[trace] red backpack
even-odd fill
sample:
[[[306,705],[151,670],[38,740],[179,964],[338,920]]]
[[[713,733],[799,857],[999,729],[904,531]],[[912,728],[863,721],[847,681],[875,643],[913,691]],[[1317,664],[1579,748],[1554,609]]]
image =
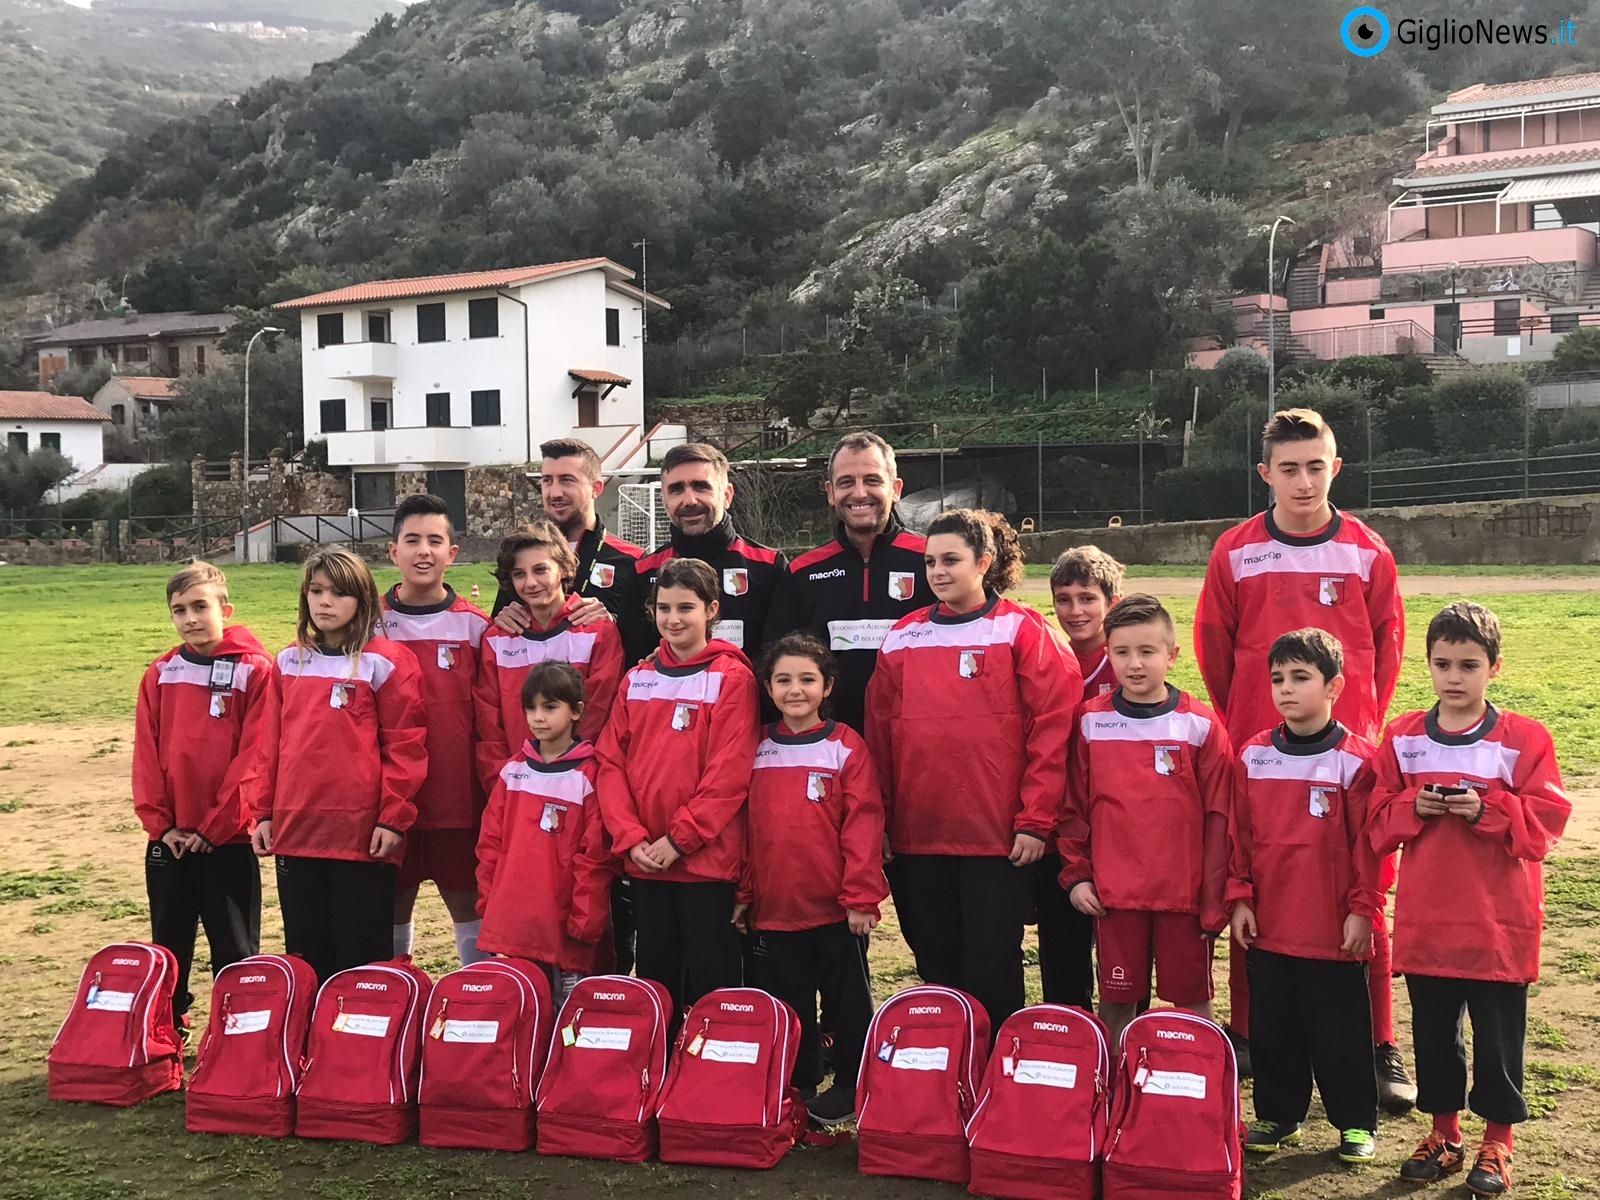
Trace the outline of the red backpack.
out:
[[[209,1022],[187,1090],[186,1123],[189,1132],[286,1137],[294,1132],[294,1092],[299,1080],[317,986],[315,970],[301,957],[265,954],[249,957],[219,970],[213,986]]]
[[[550,1055],[536,1093],[538,1153],[641,1162],[653,1156],[657,1143],[656,1112],[666,1071],[672,1003],[668,991],[656,981],[615,975],[586,977],[573,988],[557,1019]]]
[[[967,1133],[971,1151],[971,1193],[1017,1200],[1048,1200],[1065,1195],[1090,1200],[1099,1195],[1099,1162],[1105,1147],[1109,1114],[1111,1058],[1107,1031],[1099,1020],[1080,1009],[1044,1003],[1021,1010],[1002,1023]]]
[[[789,1082],[797,1060],[800,1034],[799,1017],[789,1005],[756,988],[728,988],[711,991],[690,1009],[678,1038],[662,1099],[657,1111],[662,1162],[762,1169],[774,1168],[806,1130],[807,1112]]]
[[[1102,1170],[1105,1200],[1169,1200],[1180,1197],[1202,1200],[1239,1200],[1242,1186],[1241,1151],[1242,1126],[1237,1064],[1233,1049],[1219,1026],[1201,1017],[1172,1009],[1161,1009],[1138,1016],[1125,1030],[1115,1081],[1111,1130]]]
[[[169,949],[144,942],[112,943],[93,955],[82,974],[71,1009],[57,1033],[48,1054],[48,1097],[55,1100],[87,1102],[126,1107],[182,1087],[183,1071],[181,1041],[172,1020],[178,963]]]
[[[980,1003],[962,991],[939,986],[916,986],[895,994],[878,1009],[869,1028],[857,1089],[858,1168],[864,1174],[902,1176],[965,1183],[969,1176],[969,1148],[964,1130],[975,1103],[988,1054],[990,1022]]]
[[[383,1145],[403,1142],[414,1132],[416,1121],[416,1084],[419,1067],[422,1017],[432,981],[406,957],[340,971],[328,979],[319,990],[308,1036],[304,1071],[297,1091],[295,1133],[302,1138],[355,1140]]]
[[[526,960],[505,958],[482,960],[443,976],[434,987],[427,1005],[421,1063],[419,1141],[427,1146],[512,1151],[530,1150],[534,1140],[533,1092],[548,1053],[554,1016],[550,985],[543,967]]]

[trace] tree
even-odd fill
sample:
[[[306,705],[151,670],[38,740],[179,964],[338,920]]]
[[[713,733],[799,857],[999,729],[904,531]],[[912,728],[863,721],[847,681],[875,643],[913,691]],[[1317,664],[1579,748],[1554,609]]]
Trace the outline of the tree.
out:
[[[767,404],[798,426],[805,427],[816,410],[825,408],[847,413],[854,392],[861,389],[871,394],[885,386],[889,373],[880,354],[859,349],[837,349],[828,346],[780,358],[775,381],[767,393]]]
[[[0,508],[28,511],[36,508],[49,490],[70,477],[75,469],[72,462],[55,450],[39,449],[28,454],[9,448],[0,458]]]
[[[1600,371],[1600,327],[1586,325],[1564,335],[1551,355],[1551,374],[1571,374]]]
[[[217,461],[243,449],[243,359],[242,354],[204,375],[181,376],[174,390],[176,401],[163,414],[161,428],[164,459],[180,463],[196,455]],[[254,454],[284,443],[286,432],[300,436],[304,426],[299,343],[280,338],[277,353],[263,352],[264,338],[251,357],[251,441]]]

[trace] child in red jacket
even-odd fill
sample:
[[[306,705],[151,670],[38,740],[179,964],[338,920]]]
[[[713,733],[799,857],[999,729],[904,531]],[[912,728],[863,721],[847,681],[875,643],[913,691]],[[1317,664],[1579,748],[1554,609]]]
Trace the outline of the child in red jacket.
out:
[[[406,831],[416,819],[415,797],[427,775],[426,725],[419,667],[410,650],[373,634],[381,619],[381,600],[367,563],[346,548],[332,547],[317,551],[304,563],[295,642],[278,655],[280,684],[273,786],[261,794],[253,840],[257,855],[276,855],[276,874],[287,952],[305,957],[323,981],[337,971],[391,957],[397,870]]]
[[[274,664],[256,637],[243,627],[223,625],[233,614],[224,573],[210,563],[195,561],[176,572],[166,585],[169,614],[183,642],[156,660],[145,673],[138,693],[132,781],[135,812],[150,838],[144,861],[153,941],[173,951],[180,971],[174,996],[174,1020],[182,1031],[193,998],[187,988],[199,924],[205,926],[212,972],[260,951],[261,873],[249,846],[250,797],[261,788],[268,766],[276,685]]]
[[[389,556],[402,578],[383,597],[382,635],[411,650],[420,670],[427,713],[428,776],[416,796],[417,820],[409,832],[398,878],[392,950],[396,957],[412,953],[414,907],[422,882],[434,881],[453,923],[454,940],[463,966],[485,957],[474,947],[479,929],[475,877],[478,828],[485,794],[477,776],[473,689],[478,675],[478,651],[489,620],[483,611],[453,591],[444,576],[459,551],[447,503],[435,495],[411,495],[396,506]]]
[[[1101,1012],[1115,1043],[1148,994],[1153,965],[1160,999],[1210,1018],[1212,992],[1210,935],[1227,925],[1223,902],[1227,869],[1227,825],[1234,771],[1227,733],[1212,710],[1165,681],[1178,653],[1171,616],[1153,595],[1125,596],[1104,620],[1109,656],[1120,685],[1116,692],[1088,701],[1079,714],[1071,751],[1067,811],[1061,826],[1062,884],[1077,909],[1097,919]]]
[[[1380,867],[1365,832],[1373,783],[1371,743],[1344,728],[1331,714],[1344,684],[1342,648],[1331,633],[1308,628],[1280,636],[1269,650],[1272,692],[1283,723],[1248,740],[1241,749],[1230,823],[1229,894],[1233,939],[1246,949],[1251,990],[1250,1039],[1255,1062],[1254,1101],[1257,1118],[1245,1139],[1245,1150],[1262,1155],[1299,1142],[1315,1078],[1328,1120],[1342,1134],[1336,1156],[1343,1162],[1363,1165],[1374,1158],[1378,1103],[1366,963],[1371,954],[1374,922],[1381,917]]]
[[[1419,1109],[1433,1116],[1433,1130],[1401,1170],[1402,1180],[1417,1184],[1437,1181],[1465,1165],[1459,1112],[1468,1105],[1488,1122],[1467,1186],[1479,1195],[1498,1195],[1511,1188],[1512,1127],[1529,1116],[1523,1092],[1523,1061],[1528,985],[1538,979],[1544,907],[1542,863],[1561,835],[1571,812],[1549,731],[1536,720],[1496,708],[1486,698],[1487,686],[1501,671],[1500,624],[1493,613],[1478,604],[1455,601],[1434,617],[1427,630],[1428,664],[1438,703],[1426,712],[1411,712],[1390,723],[1376,761],[1377,781],[1368,833],[1380,856],[1403,846],[1395,916],[1394,968],[1405,975],[1412,1008]],[[1474,1053],[1473,1086],[1469,1096],[1462,1021],[1471,1016]]]
[[[553,661],[570,663],[584,680],[586,700],[578,735],[587,742],[596,743],[612,708],[625,663],[617,625],[606,616],[578,626],[571,617],[586,602],[575,592],[569,592],[579,561],[558,527],[541,517],[513,533],[501,542],[496,573],[503,589],[509,589],[531,614],[531,623],[519,633],[491,627],[483,639],[475,698],[479,738],[479,771],[486,791],[492,789],[502,766],[529,737],[522,702],[522,684],[529,670],[538,663]]]
[[[1078,665],[1037,611],[1001,596],[1022,578],[1022,553],[1015,534],[997,514],[955,509],[937,516],[929,527],[926,556],[928,582],[940,603],[901,619],[886,636],[867,695],[867,736],[887,799],[888,847],[900,861],[912,948],[924,981],[964,989],[984,1005],[994,1029],[1024,1004],[1021,940],[1037,868],[1061,817],[1072,715],[1082,695]]]
[[[879,904],[888,893],[882,860],[884,829],[883,799],[864,740],[848,726],[823,718],[822,710],[838,679],[838,661],[814,636],[792,632],[766,647],[758,673],[781,717],[766,730],[756,752],[749,799],[748,901],[736,907],[737,923],[754,931],[752,957],[757,985],[790,1004],[802,1019],[800,1049],[791,1083],[809,1097],[810,1115],[826,1126],[854,1119],[856,1078],[873,1010],[866,941],[879,920]],[[815,1097],[824,1069],[817,1010],[819,992],[835,1038],[834,1086]]]
[[[758,731],[756,680],[741,650],[710,635],[719,610],[717,574],[701,560],[684,558],[664,563],[652,589],[651,606],[662,639],[654,657],[628,671],[599,745],[599,794],[607,831],[632,883],[637,932],[637,974],[660,982],[672,995],[675,1014],[716,988],[739,985],[742,974],[739,940],[732,919],[744,860],[746,804]]]
[[[483,922],[477,944],[485,951],[537,961],[549,972],[557,1007],[579,979],[598,970],[597,954],[608,926],[610,885],[619,868],[610,853],[595,793],[596,765],[591,744],[576,737],[585,702],[582,676],[569,663],[545,662],[532,667],[523,681],[522,696],[530,736],[518,755],[503,765],[485,812],[477,850],[479,909]]]

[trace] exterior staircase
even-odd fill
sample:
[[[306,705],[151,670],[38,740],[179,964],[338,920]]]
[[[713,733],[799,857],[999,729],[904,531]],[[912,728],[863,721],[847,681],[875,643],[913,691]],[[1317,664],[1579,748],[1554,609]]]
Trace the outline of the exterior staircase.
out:
[[[1478,369],[1475,365],[1458,354],[1440,352],[1419,355],[1432,376],[1436,379],[1453,377],[1463,374],[1470,374]]]
[[[1320,278],[1320,261],[1318,257],[1309,255],[1300,261],[1289,276],[1285,290],[1290,309],[1297,310],[1319,307],[1323,301]]]

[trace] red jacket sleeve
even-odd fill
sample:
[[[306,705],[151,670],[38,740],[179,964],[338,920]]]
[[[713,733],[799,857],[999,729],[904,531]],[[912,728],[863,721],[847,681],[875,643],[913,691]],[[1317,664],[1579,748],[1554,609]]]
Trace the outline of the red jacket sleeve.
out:
[[[586,700],[584,713],[579,725],[580,736],[592,742],[597,742],[613,707],[618,686],[625,669],[623,651],[619,634],[613,621],[601,621],[601,630],[596,636],[585,681]]]
[[[1234,773],[1232,805],[1228,818],[1228,876],[1223,902],[1230,912],[1235,904],[1242,902],[1253,907],[1256,903],[1253,876],[1253,836],[1248,777],[1241,763]]]
[[[1056,834],[1065,804],[1067,755],[1072,736],[1073,720],[1083,692],[1080,669],[1075,658],[1042,621],[1025,621],[1019,630],[1016,644],[1017,678],[1024,712],[1028,715],[1025,736],[1025,767],[1022,782],[1022,808],[1016,819],[1014,832],[1029,834],[1046,843]]]
[[[1058,851],[1063,862],[1058,883],[1067,892],[1079,882],[1093,882],[1090,848],[1090,797],[1089,748],[1081,727],[1081,718],[1075,717],[1067,764],[1067,794],[1058,834]]]
[[[1472,827],[1481,835],[1502,840],[1508,852],[1515,858],[1538,862],[1545,858],[1561,836],[1571,813],[1571,803],[1565,793],[1550,733],[1541,725],[1529,721],[1525,727],[1530,730],[1529,743],[1518,756],[1511,789],[1493,788],[1484,795],[1482,814]]]
[[[649,839],[649,832],[639,819],[637,808],[626,773],[626,763],[631,744],[630,709],[626,701],[616,703],[595,752],[599,765],[596,786],[601,813],[615,852],[624,857],[635,846]]]
[[[222,781],[217,804],[213,806],[209,817],[196,832],[213,846],[231,840],[238,831],[232,827],[241,814],[248,820],[261,803],[255,798],[272,777],[265,760],[276,755],[276,722],[273,715],[277,700],[278,683],[275,662],[264,656],[251,655],[249,660],[252,670],[241,700],[243,708],[239,739],[234,756]],[[232,802],[236,794],[240,803],[236,809]]]
[[[574,860],[572,900],[567,922],[567,936],[587,944],[598,944],[604,936],[610,916],[610,895],[612,882],[620,872],[620,863],[611,852],[603,818],[596,805],[584,805],[584,827],[579,848]]]
[[[272,819],[281,747],[281,719],[283,700],[283,678],[273,659],[272,686],[261,715],[263,726],[261,734],[264,751],[258,763],[260,774],[253,787],[246,788],[243,793],[248,814],[255,823]]]
[[[152,663],[142,678],[137,697],[135,738],[132,769],[132,792],[136,815],[151,841],[158,840],[175,827],[175,814],[159,755],[159,728],[160,708],[158,667]]]
[[[879,917],[879,903],[888,895],[882,860],[882,847],[885,833],[883,799],[871,759],[864,746],[847,758],[843,782],[844,815],[839,837],[844,866],[839,902],[846,910],[867,912]]]
[[[1235,777],[1242,769],[1242,764],[1235,759],[1227,732],[1219,719],[1212,722],[1212,727],[1200,750],[1197,773],[1205,815],[1203,832],[1201,893],[1199,899],[1199,913],[1202,926],[1207,932],[1218,933],[1229,923],[1224,901],[1228,872],[1228,824],[1235,787]]]
[[[1393,746],[1392,726],[1386,733],[1373,764],[1375,778],[1367,821],[1367,837],[1373,852],[1380,858],[1392,853],[1404,843],[1417,836],[1423,830],[1424,820],[1416,814],[1415,803],[1419,787],[1405,783]]]
[[[885,655],[880,652],[866,692],[864,735],[875,766],[884,804],[885,822],[887,827],[895,796],[895,776],[893,746],[893,724],[899,711],[904,653]]]
[[[420,668],[410,651],[402,650],[388,659],[394,668],[376,694],[380,764],[380,798],[377,825],[403,834],[416,820],[417,808],[413,800],[427,776],[426,719]]]
[[[1378,703],[1373,725],[1383,722],[1395,694],[1402,662],[1405,627],[1405,616],[1395,560],[1386,549],[1374,561],[1367,602],[1374,643],[1374,694]],[[1363,737],[1370,737],[1376,729],[1359,731]]]
[[[477,889],[476,911],[480,919],[484,916],[495,878],[504,844],[504,823],[507,806],[507,790],[503,781],[496,778],[482,817],[476,851],[477,863],[475,876]]]
[[[1372,763],[1368,762],[1361,767],[1345,792],[1345,815],[1347,840],[1352,858],[1352,881],[1346,903],[1351,913],[1375,918],[1384,908],[1386,899],[1381,879],[1382,862],[1365,833],[1369,825],[1377,779]]]
[[[476,756],[476,771],[486,794],[495,787],[499,770],[512,757],[513,749],[509,746],[500,707],[497,660],[487,632],[480,642],[478,670],[472,693],[477,737]]]
[[[1210,557],[1195,613],[1194,642],[1197,663],[1213,708],[1226,724],[1234,667],[1234,647],[1238,624],[1236,589],[1229,558],[1228,541],[1226,537],[1217,542]]]
[[[747,801],[755,753],[759,741],[758,704],[754,678],[748,671],[724,672],[723,691],[713,706],[707,736],[710,752],[694,791],[686,803],[675,812],[668,824],[668,838],[681,855],[689,856],[718,837]]]

